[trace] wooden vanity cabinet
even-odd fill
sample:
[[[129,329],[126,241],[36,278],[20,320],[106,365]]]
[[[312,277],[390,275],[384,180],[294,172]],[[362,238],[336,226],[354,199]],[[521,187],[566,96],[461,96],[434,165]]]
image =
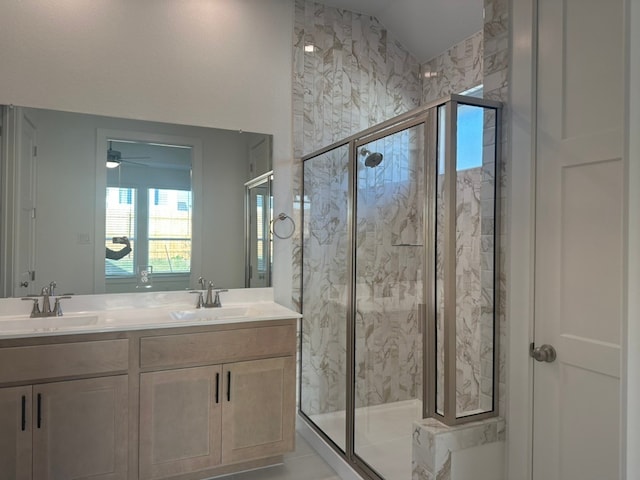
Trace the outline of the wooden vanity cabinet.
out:
[[[0,480],[170,480],[198,480],[277,463],[283,454],[293,450],[295,434],[295,381],[296,319],[232,324],[0,340]]]
[[[67,479],[123,480],[127,478],[127,444],[128,432],[127,412],[128,408],[127,375],[60,382],[0,389],[0,480],[44,480]]]
[[[129,345],[127,339],[92,339],[88,341],[59,340],[54,337],[46,340],[19,339],[15,341],[3,341],[0,350],[0,480],[45,480],[64,479],[127,480],[128,458],[128,412],[129,404],[128,385]]]
[[[202,471],[202,478],[229,472],[228,466],[278,456],[294,449],[295,429],[295,322],[286,325],[246,328],[208,333],[142,338],[141,357],[143,365],[163,366],[163,370],[140,373],[140,440],[139,471],[141,480],[154,480],[168,478],[197,478],[188,474]],[[217,364],[169,369],[174,366],[220,360]],[[223,362],[230,359],[249,358],[253,360]],[[253,347],[260,344],[259,351]]]

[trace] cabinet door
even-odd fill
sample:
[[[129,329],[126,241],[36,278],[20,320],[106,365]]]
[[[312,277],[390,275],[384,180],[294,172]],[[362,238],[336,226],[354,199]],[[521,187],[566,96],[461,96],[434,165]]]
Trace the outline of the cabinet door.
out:
[[[140,443],[139,458],[140,480],[157,479],[175,475],[203,470],[219,465],[221,458],[220,444],[221,400],[221,366],[207,366],[201,367],[146,373],[140,374]]]
[[[128,418],[128,390],[127,375],[44,384],[33,387],[33,477],[39,480],[67,480],[71,479],[112,480],[126,479],[127,474]]]
[[[223,414],[223,463],[230,463],[278,455],[293,450],[295,433],[295,359],[291,356],[245,362],[241,362],[225,365],[223,375],[225,382]]]
[[[0,389],[0,480],[27,480],[31,478],[31,470],[32,458],[31,454],[32,438],[31,409],[31,401],[32,387],[4,388]]]

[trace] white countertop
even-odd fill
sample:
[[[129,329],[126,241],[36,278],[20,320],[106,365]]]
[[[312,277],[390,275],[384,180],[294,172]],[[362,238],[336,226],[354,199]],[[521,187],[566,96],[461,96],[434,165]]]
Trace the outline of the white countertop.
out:
[[[90,295],[79,295],[61,301],[65,314],[61,317],[50,317],[30,318],[32,303],[18,298],[0,299],[0,339],[107,332],[118,331],[237,323],[281,319],[301,318],[300,314],[274,302],[272,288],[261,289],[237,289],[219,294],[223,307],[196,309],[197,296],[188,292],[169,292]],[[52,309],[55,297],[51,297]]]

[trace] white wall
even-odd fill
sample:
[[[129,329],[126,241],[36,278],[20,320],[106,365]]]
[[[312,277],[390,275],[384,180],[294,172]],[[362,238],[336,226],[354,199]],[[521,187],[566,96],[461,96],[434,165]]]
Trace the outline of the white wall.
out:
[[[0,2],[0,104],[12,104],[121,117],[269,133],[274,134],[275,212],[289,211],[291,203],[291,93],[293,5],[291,0],[94,0],[61,0],[54,2],[24,0]],[[276,296],[289,300],[291,286],[290,243],[275,244],[275,272]]]

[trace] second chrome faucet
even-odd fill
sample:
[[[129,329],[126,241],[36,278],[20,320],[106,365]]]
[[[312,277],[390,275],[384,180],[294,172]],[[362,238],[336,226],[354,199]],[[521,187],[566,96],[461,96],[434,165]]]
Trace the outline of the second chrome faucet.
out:
[[[55,302],[52,310],[50,300],[50,296],[55,296],[55,291],[56,283],[54,282],[50,282],[49,287],[45,287],[41,289],[42,303],[42,309],[39,305],[39,297],[35,296],[36,297],[31,296],[22,298],[22,300],[29,300],[34,302],[30,316],[32,318],[41,317],[62,316],[63,314],[60,301],[64,299],[68,299],[72,297],[68,295],[59,296],[55,297]]]
[[[195,291],[191,293],[199,294],[197,303],[196,308],[217,308],[222,307],[219,293],[228,292],[228,289],[216,289],[211,281],[207,282],[203,277],[200,277],[198,281],[202,288],[202,290],[207,290],[206,300],[203,299],[203,293]]]

